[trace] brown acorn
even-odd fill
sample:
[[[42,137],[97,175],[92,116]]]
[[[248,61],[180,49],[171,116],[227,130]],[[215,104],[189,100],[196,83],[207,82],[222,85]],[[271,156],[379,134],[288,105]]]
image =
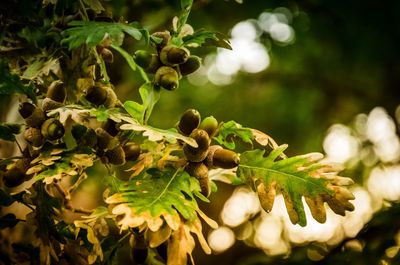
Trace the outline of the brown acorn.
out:
[[[102,128],[97,128],[95,131],[97,135],[97,146],[98,146],[100,150],[110,150],[116,148],[119,144],[119,140],[113,137],[106,131]]]
[[[193,73],[200,68],[201,64],[201,59],[197,56],[190,55],[187,61],[179,65],[180,73],[183,75],[187,75]]]
[[[25,173],[26,171],[14,165],[14,166],[9,169],[4,173],[3,177],[3,181],[4,185],[10,188],[16,187],[20,185],[24,182],[26,178],[26,174]]]
[[[107,120],[102,127],[102,128],[112,136],[116,136],[119,132],[118,127],[117,129],[117,124],[114,120],[110,119],[107,119]]]
[[[201,118],[200,114],[197,110],[193,109],[189,109],[184,112],[184,113],[181,117],[181,118],[178,125],[179,130],[185,135],[190,135],[194,129],[195,129],[199,126]]]
[[[140,145],[137,144],[133,142],[129,142],[123,147],[125,154],[125,159],[131,161],[135,161],[139,158],[141,151]]]
[[[191,162],[185,167],[185,171],[190,175],[194,177],[199,180],[200,185],[201,189],[201,193],[205,196],[208,197],[210,192],[209,182],[208,173],[208,168],[201,162],[193,163],[195,162]]]
[[[63,104],[66,98],[66,89],[62,81],[58,80],[57,81],[53,81],[48,88],[47,92],[46,97],[51,99],[55,101]]]
[[[179,85],[179,78],[178,74],[174,68],[166,66],[161,66],[163,67],[158,68],[155,74],[155,78],[154,79],[156,84],[168,90],[175,90]]]
[[[25,119],[31,115],[34,111],[36,107],[32,104],[28,102],[25,102],[21,103],[18,110],[21,116]]]
[[[106,102],[108,93],[106,89],[104,87],[97,84],[96,85],[89,87],[86,92],[86,99],[91,103],[97,106],[102,105]]]
[[[56,140],[61,138],[64,134],[65,133],[65,129],[63,125],[62,125],[60,121],[54,118],[49,118],[51,119],[47,119],[42,125],[41,128],[41,133],[43,136],[45,138],[52,141],[52,140]]]
[[[107,158],[109,163],[116,165],[121,165],[125,164],[125,153],[122,147],[120,146],[118,146],[113,149],[109,150],[106,151],[105,155]]]
[[[239,158],[238,154],[230,150],[224,149],[220,146],[216,145],[209,147],[207,157],[205,161],[206,165],[210,168],[221,168],[228,169],[236,167],[239,165],[240,158]]]
[[[161,50],[160,55],[160,59],[163,64],[171,66],[185,63],[188,59],[190,55],[190,51],[183,47],[179,47],[172,45],[167,45]]]
[[[42,102],[42,107],[43,111],[47,112],[54,109],[62,107],[64,104],[51,99],[52,98],[46,97]]]
[[[30,127],[25,130],[24,135],[25,140],[35,147],[39,147],[43,145],[44,143],[44,139],[41,133],[41,130],[36,128]]]
[[[213,137],[216,133],[218,128],[218,121],[212,116],[208,116],[210,117],[207,117],[200,123],[199,128],[205,130],[209,135],[209,137]]]
[[[37,107],[36,107],[32,113],[31,115],[24,119],[28,127],[40,128],[43,123],[46,119],[45,113],[44,112],[41,108]]]
[[[183,149],[186,159],[191,162],[200,162],[204,160],[207,156],[207,152],[210,142],[210,141],[209,137],[206,131],[199,129],[195,129],[190,135],[190,137],[194,139],[198,145],[197,149],[187,144],[184,145]]]

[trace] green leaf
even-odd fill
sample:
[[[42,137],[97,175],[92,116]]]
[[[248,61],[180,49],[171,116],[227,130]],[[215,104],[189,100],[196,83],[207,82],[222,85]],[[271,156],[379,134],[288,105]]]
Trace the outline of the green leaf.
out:
[[[128,113],[130,115],[135,119],[141,122],[143,122],[143,117],[144,109],[143,105],[140,104],[134,101],[127,101],[124,103],[124,107],[125,109]]]
[[[0,95],[11,95],[15,93],[21,94],[25,94],[26,95],[34,101],[36,102],[36,98],[34,90],[35,90],[34,86],[32,84],[26,85],[23,84],[20,79],[18,75],[14,75],[9,72],[6,62],[0,61]]]
[[[1,217],[0,218],[0,229],[3,229],[9,227],[11,228],[15,226],[20,220],[15,218],[17,217],[14,214],[10,213],[5,215]]]
[[[20,133],[20,128],[22,127],[18,124],[13,124],[1,123],[0,121],[0,139],[2,139],[8,141],[15,141],[15,135]]]
[[[107,120],[110,116],[110,115],[119,113],[119,109],[115,108],[112,108],[110,109],[103,106],[101,106],[96,109],[92,109],[90,110],[90,114],[91,116],[95,116],[97,120],[102,122],[107,121]]]
[[[119,192],[106,199],[106,202],[110,204],[116,204],[113,213],[118,215],[123,213],[127,213],[125,219],[121,219],[122,229],[129,227],[135,227],[147,222],[148,225],[163,225],[158,221],[165,219],[170,227],[175,230],[180,221],[180,215],[189,222],[198,219],[198,214],[200,210],[193,194],[194,190],[198,192],[201,190],[198,182],[196,188],[190,180],[190,176],[185,171],[172,169],[167,169],[163,171],[154,168],[148,170],[140,175],[127,182],[119,182]],[[128,216],[134,216],[141,218],[141,223],[131,223]],[[152,231],[156,231],[159,227],[153,227]]]
[[[59,66],[59,58],[48,58],[50,59],[45,58],[41,58],[36,60],[29,64],[27,68],[24,72],[21,78],[29,80],[33,80],[38,78],[44,75],[46,76],[49,75],[49,74],[52,69],[55,70],[60,67]]]
[[[306,218],[302,198],[304,196],[315,219],[320,222],[325,222],[326,217],[323,203],[325,200],[328,204],[336,213],[344,215],[344,210],[352,210],[353,206],[347,201],[354,198],[349,191],[335,184],[339,176],[335,180],[332,170],[328,165],[317,162],[324,156],[315,153],[293,157],[286,159],[276,160],[283,152],[287,147],[287,145],[282,145],[270,152],[268,156],[264,157],[265,150],[256,150],[245,152],[241,155],[240,164],[237,171],[238,177],[258,192],[261,204],[266,211],[270,211],[272,208],[276,192],[281,192],[284,198],[286,207],[290,218],[293,224],[299,223],[302,227],[306,225]]]
[[[239,124],[234,121],[228,121],[230,122],[223,123],[220,127],[217,136],[213,138],[220,144],[230,149],[235,149],[235,144],[234,140],[236,137],[241,139],[243,142],[252,144],[252,141],[254,138],[253,134],[250,128],[246,128]]]
[[[68,25],[72,27],[63,31],[62,33],[64,37],[61,43],[67,43],[70,50],[77,48],[82,45],[87,43],[88,47],[93,47],[102,42],[105,37],[109,37],[112,41],[114,45],[119,46],[121,45],[124,37],[124,32],[131,36],[137,40],[141,40],[142,36],[140,29],[127,24],[108,22],[80,21],[71,21]]]
[[[232,50],[228,38],[222,34],[221,33],[208,31],[202,29],[197,31],[194,34],[183,37],[183,42],[185,46],[193,47],[208,46],[213,46],[220,47]]]
[[[177,20],[175,26],[175,21],[174,24],[174,30],[177,36],[180,33],[183,27],[186,23],[191,10],[193,0],[181,0],[181,3],[182,11]]]
[[[187,8],[192,6],[193,2],[193,0],[181,0],[181,7],[183,10],[187,9]]]

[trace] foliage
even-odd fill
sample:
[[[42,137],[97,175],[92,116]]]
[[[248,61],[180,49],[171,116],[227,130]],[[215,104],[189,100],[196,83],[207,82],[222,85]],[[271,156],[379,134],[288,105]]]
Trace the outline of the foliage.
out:
[[[195,71],[199,66],[184,72],[189,57],[200,63],[189,48],[211,46],[232,49],[225,35],[203,29],[195,31],[187,22],[193,3],[187,0],[181,2],[181,14],[172,19],[172,31],[155,32],[151,36],[147,30],[135,23],[97,21],[105,18],[109,21],[115,21],[105,10],[106,2],[84,0],[80,1],[44,1],[41,7],[55,7],[53,15],[41,13],[35,18],[38,25],[45,25],[41,30],[58,32],[50,43],[42,42],[39,35],[33,41],[39,46],[39,50],[28,49],[29,42],[20,44],[29,51],[25,56],[9,56],[0,64],[0,94],[23,94],[19,111],[24,120],[23,124],[0,123],[0,138],[15,143],[21,150],[19,156],[2,159],[1,172],[2,183],[6,188],[0,190],[0,205],[9,206],[16,201],[26,206],[28,213],[19,220],[13,212],[0,217],[0,228],[23,229],[30,226],[32,232],[22,244],[28,244],[22,258],[12,245],[8,246],[9,263],[24,262],[29,253],[40,250],[33,263],[48,264],[114,264],[120,250],[127,246],[135,263],[182,265],[187,264],[187,256],[191,257],[195,246],[194,233],[207,255],[211,251],[202,233],[202,219],[214,229],[218,225],[202,212],[197,200],[208,202],[209,192],[216,191],[207,171],[218,167],[232,170],[236,177],[228,179],[233,185],[246,184],[258,191],[261,204],[267,211],[271,210],[275,195],[282,192],[291,221],[304,226],[306,222],[301,198],[305,197],[316,221],[324,222],[325,200],[336,213],[343,215],[352,209],[350,192],[341,186],[351,181],[336,176],[336,169],[320,162],[321,157],[313,154],[288,158],[283,154],[286,145],[280,146],[269,136],[257,130],[245,127],[234,121],[202,128],[200,114],[187,120],[181,118],[176,128],[164,129],[148,125],[149,118],[162,93],[177,88],[183,74]],[[128,100],[121,103],[107,72],[113,61],[113,50],[124,57],[133,73],[138,72],[144,81],[138,90],[142,101]],[[104,198],[89,210],[75,205],[75,196],[91,176],[100,180],[95,187]],[[144,59],[124,48],[126,33],[136,41],[144,39],[147,46],[157,53],[142,52]],[[15,137],[22,126],[25,149],[20,147]],[[56,8],[63,4],[72,4],[65,14],[59,15]],[[237,147],[239,143],[246,143],[244,153]],[[167,247],[167,257],[156,248]],[[55,28],[47,29],[49,20],[53,22]],[[14,24],[13,18],[6,18],[5,23]],[[6,36],[16,37],[10,29]],[[123,170],[131,172],[129,177]]]

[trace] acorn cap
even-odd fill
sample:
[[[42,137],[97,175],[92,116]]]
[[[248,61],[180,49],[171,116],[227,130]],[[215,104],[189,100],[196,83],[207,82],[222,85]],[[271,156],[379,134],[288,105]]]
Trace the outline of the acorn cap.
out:
[[[42,124],[41,129],[41,133],[43,136],[45,138],[49,140],[55,140],[59,139],[63,136],[65,132],[65,128],[64,127],[59,120],[58,120],[54,118],[49,118],[51,119],[48,119]]]
[[[125,159],[131,161],[135,161],[139,158],[141,151],[140,145],[137,144],[133,142],[129,142],[123,147],[125,154]]]
[[[104,102],[104,106],[108,108],[112,108],[116,106],[119,102],[120,103],[114,90],[110,87],[106,87],[107,93],[106,101]]]
[[[18,110],[20,114],[24,119],[30,116],[34,111],[36,107],[32,104],[28,102],[24,102],[19,105],[19,109]]]
[[[190,53],[187,49],[183,47],[179,47],[172,45],[167,45],[161,50],[160,55],[160,59],[163,64],[171,66],[185,63],[189,57]]]
[[[200,68],[201,64],[201,59],[197,56],[190,55],[187,61],[179,65],[180,73],[183,75],[187,75],[193,73]]]
[[[43,111],[47,112],[49,111],[63,106],[64,104],[60,102],[58,102],[48,97],[46,97],[42,102],[42,107]]]
[[[41,130],[40,130],[36,128],[30,127],[31,128],[27,128],[24,132],[24,136],[25,140],[35,147],[39,147],[43,145],[44,143],[44,139],[41,133]]]
[[[107,48],[103,47],[100,51],[101,52],[99,52],[104,61],[108,63],[113,63],[114,58],[113,55],[112,51]]]
[[[181,117],[180,121],[179,122],[178,127],[182,134],[186,135],[190,135],[194,129],[195,129],[199,126],[201,118],[200,114],[197,110],[193,109],[187,109]]]
[[[95,131],[97,135],[97,147],[98,145],[99,149],[104,150],[108,149],[109,150],[116,148],[119,144],[119,140],[113,137],[106,131],[102,128],[97,128]]]
[[[157,51],[160,52],[169,42],[171,38],[171,35],[169,31],[164,31],[162,32],[156,32],[152,34],[152,36],[157,37],[162,39],[162,42],[158,44],[156,44]]]
[[[125,164],[125,154],[123,149],[121,146],[117,146],[116,148],[109,150],[106,151],[105,155],[107,158],[109,163],[116,165],[121,165]]]
[[[192,176],[199,180],[200,188],[201,188],[201,192],[204,196],[208,197],[210,192],[209,182],[208,173],[208,168],[201,162],[195,163],[191,162],[185,167],[185,171],[189,173]]]
[[[107,90],[102,86],[95,84],[95,85],[90,87],[87,89],[85,98],[91,103],[97,106],[104,104],[106,102],[108,94]]]
[[[25,118],[25,123],[26,121],[27,126],[36,128],[40,128],[43,123],[46,119],[46,116],[44,112],[41,108],[37,107],[35,109],[29,117]]]
[[[208,116],[210,117],[207,117],[200,123],[199,128],[204,130],[208,133],[209,137],[213,137],[215,134],[218,128],[218,121],[212,116]]]
[[[18,167],[14,166],[13,167],[6,171],[3,175],[3,181],[4,185],[10,188],[16,187],[20,185],[25,181],[26,175],[24,170]]]
[[[158,68],[155,74],[155,83],[160,86],[168,90],[175,90],[179,85],[179,83],[178,78],[179,80],[178,74],[174,68],[166,66],[161,66],[163,67]]]
[[[47,92],[46,97],[51,99],[57,102],[62,103],[65,101],[66,97],[66,89],[62,81],[58,80],[54,81],[53,81],[48,88]]]

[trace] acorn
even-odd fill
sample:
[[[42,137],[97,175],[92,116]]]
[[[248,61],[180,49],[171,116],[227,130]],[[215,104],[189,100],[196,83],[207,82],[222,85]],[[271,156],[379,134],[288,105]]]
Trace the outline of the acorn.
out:
[[[71,130],[72,135],[76,141],[78,145],[92,147],[92,148],[96,146],[97,144],[97,136],[94,130],[85,126],[81,125],[74,125]]]
[[[106,131],[112,136],[116,136],[119,132],[118,127],[117,129],[117,124],[114,120],[110,119],[107,119],[107,120],[102,127],[105,131]]]
[[[187,61],[179,65],[180,73],[183,75],[187,75],[193,73],[200,68],[201,64],[201,59],[197,56],[190,55]]]
[[[150,73],[155,73],[157,70],[161,65],[161,63],[157,54],[152,54],[147,51],[143,50],[137,50],[135,53],[135,62],[147,72]]]
[[[99,149],[104,150],[108,149],[109,150],[116,148],[119,144],[119,140],[113,137],[106,131],[102,128],[97,128],[95,131],[97,135],[97,147],[98,145]]]
[[[157,44],[156,45],[157,51],[160,52],[169,42],[171,38],[171,35],[169,31],[164,31],[162,32],[156,32],[152,34],[152,36],[157,37],[162,39],[161,43]]]
[[[101,45],[97,45],[96,48],[96,49],[98,53],[102,58],[105,62],[109,63],[113,63],[113,59],[114,59],[112,51],[105,47]]]
[[[163,64],[171,66],[185,63],[188,59],[190,55],[190,51],[183,47],[179,47],[172,45],[168,45],[163,48],[162,49],[160,53],[160,59]]]
[[[197,110],[193,109],[187,109],[181,117],[181,118],[178,125],[178,127],[181,133],[185,135],[190,135],[194,129],[195,129],[199,126],[201,118],[200,114]]]
[[[93,86],[92,86],[87,89],[85,98],[91,103],[97,106],[102,105],[106,102],[108,94],[107,90],[104,87],[97,84]]]
[[[67,94],[66,93],[66,89],[62,81],[58,80],[57,81],[53,81],[48,88],[47,92],[46,97],[51,99],[55,101],[60,103],[64,103]]]
[[[6,171],[3,175],[3,181],[4,185],[10,188],[16,187],[20,185],[25,181],[26,175],[25,170],[14,165],[14,166]]]
[[[212,145],[208,150],[208,152],[206,160],[204,161],[206,165],[210,168],[220,168],[229,169],[234,168],[238,166],[240,161],[238,154],[230,150],[224,149],[221,146],[217,145]]]
[[[190,137],[194,139],[198,145],[197,149],[187,144],[184,145],[183,149],[186,159],[191,162],[200,162],[204,160],[207,156],[207,152],[210,142],[210,141],[209,137],[206,131],[199,129],[195,129],[190,135]]]
[[[218,121],[212,116],[208,116],[210,117],[207,117],[200,123],[199,128],[205,130],[208,134],[210,138],[214,136],[216,134],[218,127]]]
[[[56,101],[48,97],[46,97],[42,102],[42,107],[43,111],[48,112],[48,111],[62,107],[65,104]]]
[[[64,134],[65,133],[65,129],[63,125],[62,125],[60,121],[54,118],[50,118],[45,121],[41,127],[41,133],[43,136],[45,138],[52,141],[52,140],[56,140],[61,138]]]
[[[36,107],[32,104],[28,102],[25,102],[21,103],[18,110],[21,116],[25,119],[31,115],[34,111]]]
[[[163,66],[159,68],[158,68],[155,74],[155,83],[160,86],[168,90],[174,90],[178,87],[179,83],[179,79],[178,74],[173,68],[167,66]]]
[[[24,135],[25,140],[35,147],[39,147],[43,145],[44,143],[44,139],[41,133],[41,130],[36,128],[30,127],[25,130]]]
[[[107,158],[109,163],[116,165],[121,165],[125,164],[125,153],[122,147],[120,146],[118,146],[113,149],[109,150],[106,151],[105,155]]]
[[[128,161],[135,161],[139,158],[141,151],[140,145],[137,144],[133,142],[129,142],[123,147],[125,154],[125,159]]]
[[[185,167],[185,171],[190,175],[194,177],[199,180],[200,185],[201,189],[201,193],[205,196],[208,197],[210,192],[209,182],[208,173],[208,168],[201,162],[193,163],[195,162],[191,162]]]
[[[24,119],[28,127],[40,128],[43,123],[46,119],[45,113],[44,112],[41,108],[37,107],[36,107],[32,113],[31,115]]]

